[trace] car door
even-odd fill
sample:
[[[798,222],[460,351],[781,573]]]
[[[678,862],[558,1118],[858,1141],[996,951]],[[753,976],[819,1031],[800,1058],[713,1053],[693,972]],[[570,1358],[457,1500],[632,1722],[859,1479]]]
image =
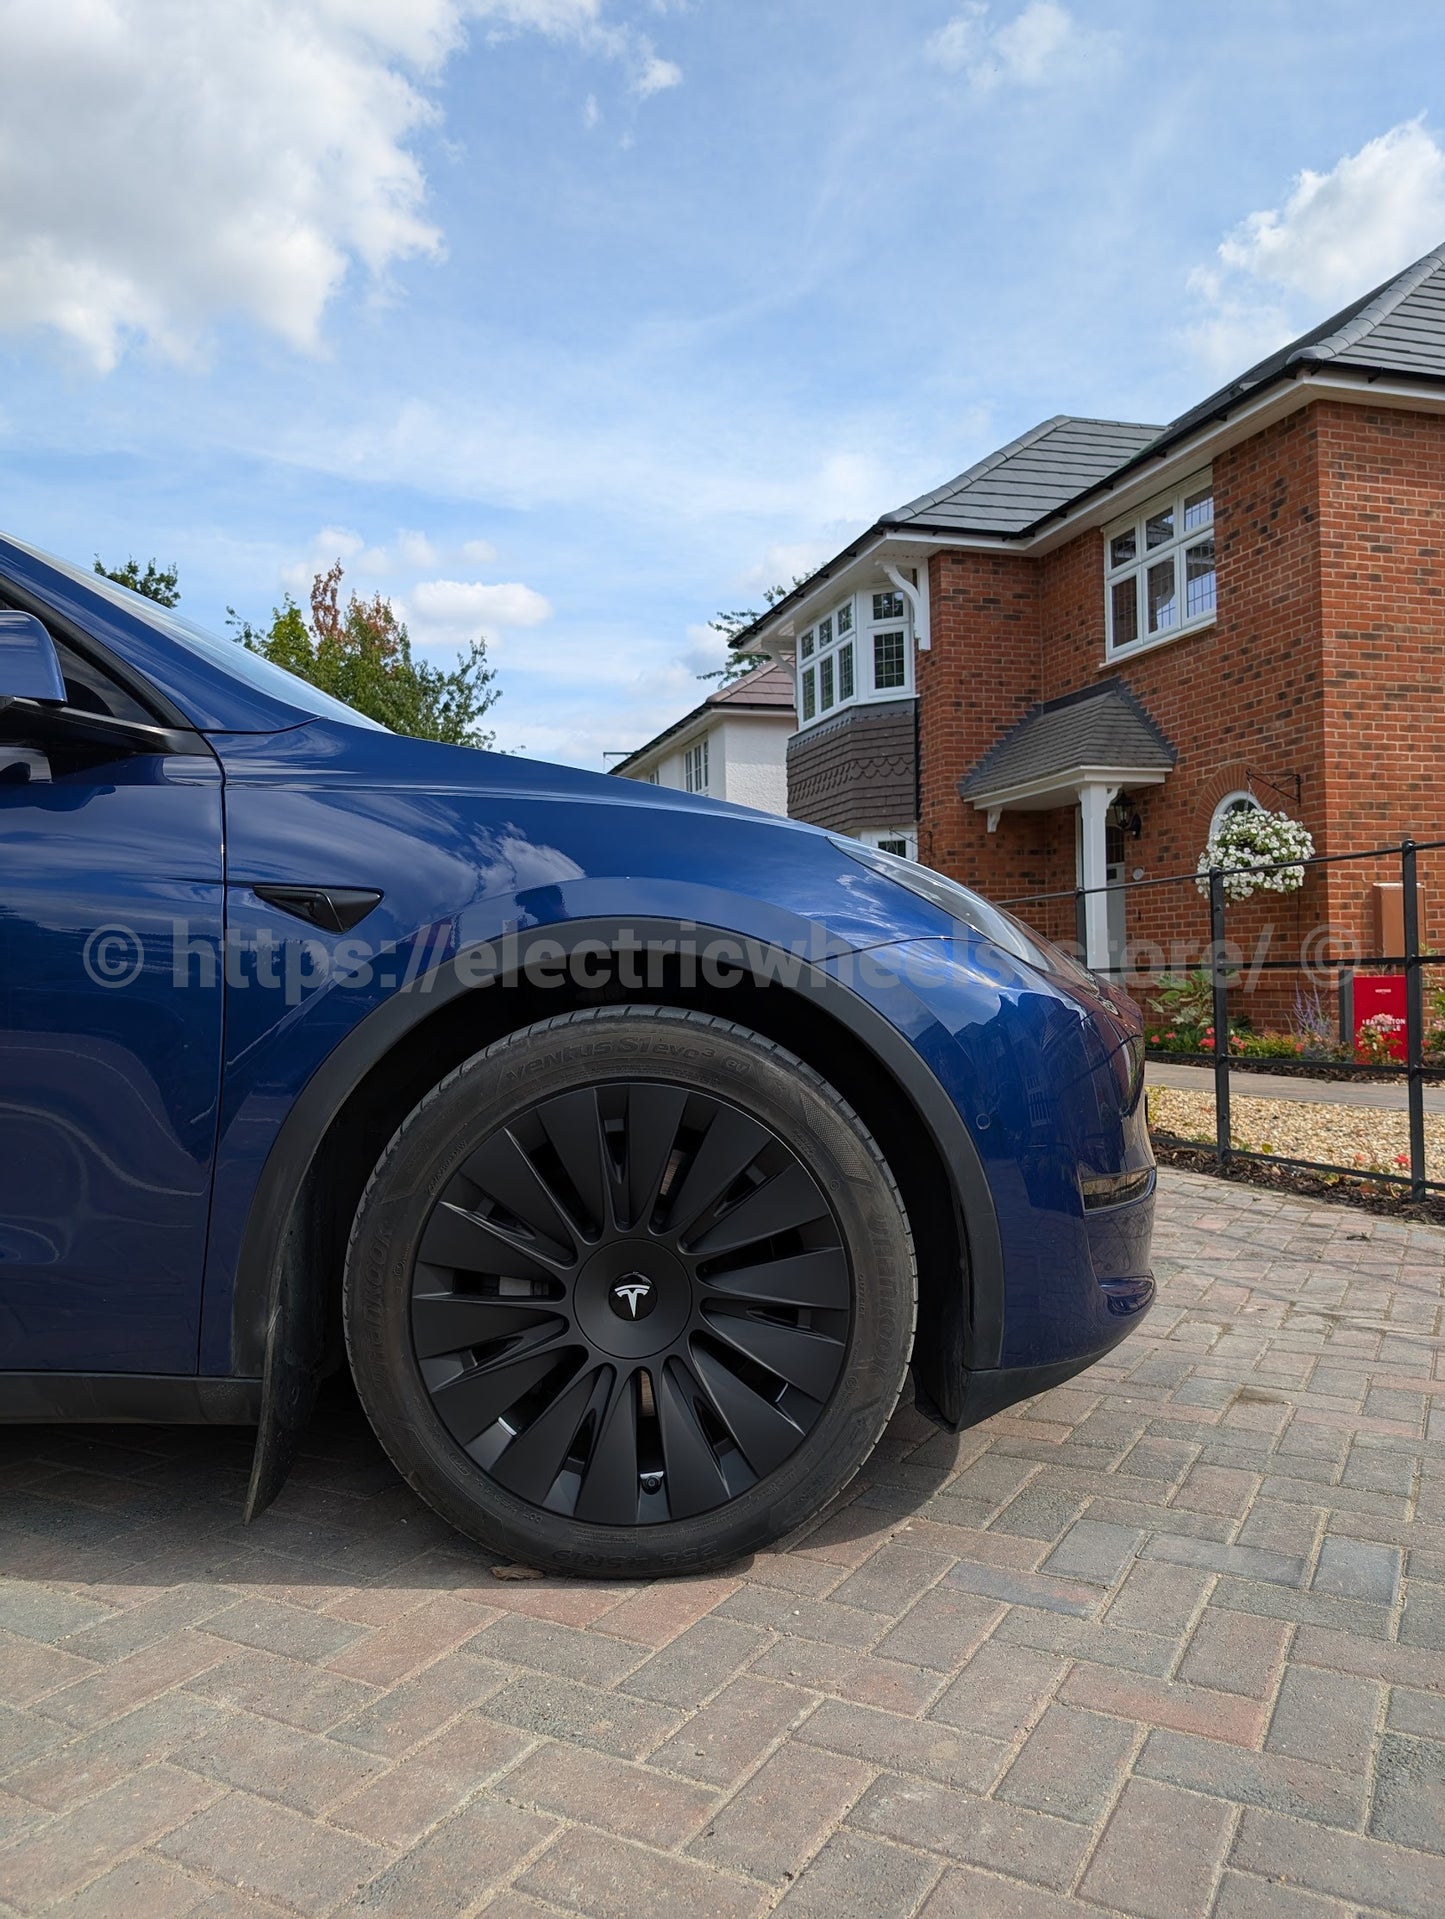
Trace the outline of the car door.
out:
[[[23,700],[0,708],[0,1371],[183,1373],[196,1369],[200,1296],[215,1138],[222,1036],[223,822],[221,768],[202,737],[164,725],[122,668],[56,635],[66,687],[66,706],[45,708]]]

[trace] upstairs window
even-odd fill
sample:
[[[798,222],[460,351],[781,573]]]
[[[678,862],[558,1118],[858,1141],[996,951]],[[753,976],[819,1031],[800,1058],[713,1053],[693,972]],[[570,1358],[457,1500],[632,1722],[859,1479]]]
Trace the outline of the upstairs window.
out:
[[[685,756],[685,786],[687,792],[704,794],[708,792],[709,768],[708,738],[705,736],[687,750]]]
[[[798,707],[800,727],[821,719],[841,707],[875,699],[897,698],[911,693],[911,624],[904,594],[891,590],[864,593],[845,600],[801,634],[798,643]]]
[[[1105,551],[1107,650],[1111,657],[1143,649],[1212,623],[1216,612],[1216,573],[1212,476],[1207,472],[1193,476],[1179,491],[1149,503],[1136,517],[1107,530]]]

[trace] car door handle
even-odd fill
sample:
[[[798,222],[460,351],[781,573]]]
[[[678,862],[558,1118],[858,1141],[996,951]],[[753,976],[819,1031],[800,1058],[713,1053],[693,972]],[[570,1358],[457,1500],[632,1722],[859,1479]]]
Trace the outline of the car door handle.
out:
[[[328,933],[342,934],[350,930],[382,900],[384,894],[380,890],[330,886],[322,887],[269,884],[255,884],[250,888],[258,897],[279,910],[299,918]]]

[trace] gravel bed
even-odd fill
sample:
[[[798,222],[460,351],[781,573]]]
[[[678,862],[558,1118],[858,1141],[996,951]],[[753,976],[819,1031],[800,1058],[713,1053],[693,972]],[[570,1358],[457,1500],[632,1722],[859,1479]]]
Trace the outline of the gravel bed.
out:
[[[1232,1143],[1239,1148],[1275,1153],[1348,1167],[1358,1164],[1376,1165],[1389,1172],[1406,1170],[1395,1163],[1408,1152],[1408,1120],[1406,1112],[1321,1102],[1287,1101],[1236,1094],[1231,1100]],[[1150,1124],[1183,1140],[1213,1142],[1215,1130],[1214,1100],[1209,1093],[1154,1087],[1147,1092]],[[1426,1114],[1427,1178],[1445,1181],[1445,1116]]]

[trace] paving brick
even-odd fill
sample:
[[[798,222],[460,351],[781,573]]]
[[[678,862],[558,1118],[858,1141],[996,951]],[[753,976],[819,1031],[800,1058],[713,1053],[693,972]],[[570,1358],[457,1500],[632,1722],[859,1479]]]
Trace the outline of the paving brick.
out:
[[[720,1786],[728,1786],[748,1772],[815,1702],[810,1694],[790,1686],[746,1675],[732,1683],[649,1756],[651,1763],[690,1778]]]
[[[270,1719],[232,1713],[212,1723],[174,1751],[175,1762],[207,1778],[275,1800],[298,1811],[315,1814],[361,1788],[382,1767],[380,1760],[312,1734],[303,1733]]]
[[[422,1604],[389,1625],[378,1627],[326,1660],[330,1669],[378,1686],[387,1686],[418,1671],[474,1634],[486,1615],[477,1605],[448,1593],[430,1595]]]
[[[716,1790],[683,1782],[656,1771],[613,1759],[596,1752],[550,1742],[538,1748],[506,1774],[495,1790],[515,1803],[597,1827],[621,1837],[665,1849],[677,1848],[706,1821],[718,1801]]]
[[[1390,1729],[1445,1740],[1445,1697],[1396,1687],[1390,1692],[1385,1723]]]
[[[478,1890],[510,1874],[557,1829],[553,1820],[493,1800],[479,1799],[452,1816],[398,1860],[385,1867],[348,1901],[343,1912],[373,1919],[452,1919],[475,1908]]]
[[[1367,1767],[1381,1713],[1384,1689],[1376,1683],[1291,1664],[1286,1668],[1264,1743],[1267,1750],[1321,1763],[1349,1773],[1362,1774]]]
[[[676,1710],[575,1682],[534,1675],[519,1675],[487,1702],[488,1717],[552,1738],[570,1739],[601,1750],[636,1759],[664,1741],[678,1728],[680,1716]]]
[[[1342,1630],[1356,1637],[1389,1638],[1394,1616],[1386,1607],[1309,1591],[1300,1591],[1254,1580],[1224,1577],[1218,1581],[1209,1601],[1214,1610],[1252,1613],[1259,1617]]]
[[[882,1841],[851,1832],[842,1832],[831,1838],[798,1879],[775,1910],[790,1919],[874,1919],[886,1912],[890,1919],[909,1919],[939,1875],[939,1864]]]
[[[1351,1909],[1341,1902],[1230,1869],[1222,1876],[1212,1919],[1356,1919]]]
[[[1148,1540],[1143,1550],[1146,1557],[1167,1560],[1178,1564],[1196,1566],[1215,1573],[1231,1573],[1242,1577],[1298,1587],[1304,1583],[1305,1563],[1304,1558],[1266,1550],[1168,1534],[1156,1534]]]
[[[1077,1657],[1126,1670],[1165,1676],[1173,1669],[1180,1645],[1177,1637],[1114,1628],[1091,1619],[1081,1619],[1015,1606],[1000,1623],[992,1637],[995,1642],[1021,1645],[1065,1657]]]
[[[628,1693],[660,1703],[686,1707],[698,1706],[752,1661],[771,1641],[764,1631],[722,1618],[705,1617],[690,1626],[619,1683]],[[824,1658],[846,1657],[836,1649],[811,1648]]]
[[[350,1718],[377,1698],[376,1688],[274,1655],[249,1651],[235,1653],[187,1681],[185,1691],[210,1701],[268,1715],[288,1724],[320,1732]]]
[[[468,1712],[329,1812],[330,1822],[383,1844],[400,1847],[410,1844],[525,1753],[532,1743],[527,1734]]]
[[[462,1652],[454,1652],[389,1691],[373,1698],[359,1713],[331,1728],[330,1736],[341,1743],[387,1757],[397,1757],[454,1718],[497,1692],[505,1672]]]
[[[39,1718],[31,1712],[23,1712],[0,1704],[0,1774],[62,1743],[66,1737],[66,1729],[61,1725]]]
[[[965,1563],[953,1567],[943,1582],[948,1589],[958,1588],[1010,1604],[1033,1607],[1083,1617],[1094,1615],[1102,1603],[1102,1595],[1096,1588],[1075,1580],[1066,1580],[1045,1574]]]
[[[1187,1682],[1260,1699],[1272,1697],[1290,1636],[1289,1627],[1279,1622],[1212,1607],[1207,1608],[1192,1636],[1179,1669],[1179,1677]]]
[[[1315,1592],[1391,1606],[1398,1596],[1402,1557],[1398,1550],[1332,1535],[1323,1541],[1311,1586]]]
[[[1263,1806],[1292,1816],[1328,1825],[1357,1828],[1362,1820],[1365,1796],[1365,1778],[1279,1752],[1250,1752],[1228,1744],[1168,1730],[1151,1732],[1134,1766],[1138,1775],[1246,1805]]]
[[[1392,1840],[1404,1846],[1445,1854],[1445,1746],[1433,1740],[1413,1739],[1390,1731],[1382,1739],[1376,1770],[1373,1800],[1367,1829],[1374,1838]]]
[[[139,1853],[123,1861],[52,1910],[68,1919],[190,1919],[211,1905],[206,1886],[154,1854]]]
[[[720,1809],[688,1847],[690,1854],[775,1885],[810,1856],[870,1783],[876,1768],[833,1751],[819,1751],[792,1741],[767,1760],[737,1796]]]
[[[272,1801],[232,1791],[167,1835],[156,1848],[175,1862],[310,1914],[327,1913],[387,1861],[384,1850],[358,1837],[335,1831]]]
[[[1025,1487],[990,1523],[992,1530],[1047,1541],[1057,1541],[1081,1514],[1086,1501],[1078,1493],[1050,1484],[1045,1477]]]
[[[956,1731],[934,1721],[915,1719],[834,1700],[825,1700],[797,1731],[795,1739],[902,1772],[913,1773],[975,1792],[986,1792],[1001,1771],[1007,1750],[1000,1742],[973,1733]]]
[[[880,1547],[831,1593],[832,1601],[894,1618],[929,1590],[954,1562],[951,1555],[923,1549],[894,1540]]]
[[[36,1703],[38,1712],[79,1729],[98,1725],[201,1674],[222,1657],[220,1645],[185,1632],[139,1651],[114,1664],[104,1667]]]
[[[59,1815],[0,1854],[0,1896],[20,1912],[31,1913],[98,1876],[116,1855],[155,1842],[215,1796],[216,1787],[167,1767],[147,1767],[67,1813]]]
[[[23,1706],[94,1671],[94,1662],[52,1645],[0,1631],[0,1701],[15,1706]]]
[[[1141,1919],[1201,1919],[1211,1906],[1217,1873],[1229,1842],[1234,1819],[1232,1808],[1137,1777],[1126,1784],[1080,1886],[1082,1898]]]
[[[607,1610],[595,1620],[597,1631],[655,1647],[663,1646],[737,1590],[742,1581],[733,1577],[656,1581]]]
[[[44,1643],[51,1643],[110,1618],[111,1609],[67,1593],[51,1590],[26,1580],[0,1578],[0,1627],[12,1634]]]
[[[1215,1466],[1197,1464],[1191,1468],[1171,1504],[1184,1509],[1201,1511],[1236,1519],[1243,1517],[1256,1493],[1258,1481],[1254,1473]]]
[[[1406,1595],[1404,1612],[1400,1624],[1399,1637],[1402,1644],[1445,1653],[1445,1589],[1413,1581]]]
[[[107,1724],[66,1740],[6,1775],[5,1789],[55,1813],[130,1777],[138,1768],[160,1762],[222,1718],[220,1711],[205,1702],[180,1692],[164,1695]]]
[[[585,1913],[592,1919],[754,1919],[768,1902],[768,1895],[697,1861],[661,1854],[578,1827],[565,1831],[519,1879],[520,1887],[542,1899]]]
[[[1445,1656],[1413,1647],[1362,1640],[1340,1631],[1301,1626],[1291,1649],[1291,1660],[1419,1689],[1445,1692]]]
[[[1029,1648],[994,1639],[981,1647],[929,1712],[929,1717],[949,1725],[1012,1744],[1036,1721],[1067,1668],[1064,1661]]]
[[[232,1595],[206,1585],[190,1585],[168,1590],[67,1635],[62,1643],[66,1651],[103,1664],[122,1658],[165,1639],[186,1626],[195,1625],[220,1612],[232,1603]]]
[[[466,1642],[468,1651],[500,1664],[519,1665],[554,1677],[573,1679],[600,1686],[611,1686],[640,1664],[643,1654],[638,1647],[603,1635],[523,1615],[505,1615]]]
[[[1078,1919],[1079,1908],[1072,1900],[996,1877],[970,1867],[949,1868],[921,1909],[919,1919]]]
[[[247,1599],[210,1617],[199,1630],[220,1639],[304,1662],[322,1662],[365,1637],[365,1629],[343,1620],[323,1617],[304,1609],[260,1599]]]
[[[875,1781],[848,1817],[848,1824],[895,1839],[904,1844],[1061,1891],[1071,1885],[1093,1838],[1089,1830],[1077,1823],[995,1799],[977,1798],[921,1780],[884,1775]]]
[[[1043,1562],[1041,1572],[1054,1576],[1111,1586],[1122,1577],[1137,1553],[1144,1536],[1138,1530],[1084,1518],[1075,1524]]]
[[[1288,1880],[1303,1888],[1413,1919],[1436,1919],[1445,1904],[1445,1861],[1432,1854],[1415,1852],[1354,1834],[1338,1833],[1251,1807],[1242,1816],[1231,1856],[1234,1865],[1267,1878]]]
[[[1062,1686],[1058,1697],[1066,1704],[1155,1727],[1180,1731],[1242,1747],[1257,1747],[1268,1719],[1268,1710],[1262,1703],[1229,1693],[1128,1674],[1095,1665],[1079,1664]]]
[[[956,1671],[974,1652],[1002,1616],[1002,1604],[996,1599],[959,1589],[953,1581],[926,1594],[873,1648],[878,1656],[932,1669],[939,1674]]]
[[[1212,1574],[1202,1569],[1140,1558],[1134,1562],[1103,1616],[1109,1625],[1118,1628],[1133,1628],[1160,1634],[1183,1634],[1194,1620],[1210,1588]]]
[[[750,1670],[761,1676],[783,1680],[821,1693],[887,1711],[912,1715],[921,1714],[943,1684],[939,1672],[870,1654],[859,1654],[806,1641],[782,1640],[755,1661]]]
[[[1011,1803],[1092,1824],[1112,1801],[1138,1736],[1135,1728],[1118,1720],[1055,1704],[1049,1706],[1005,1776],[996,1796]]]
[[[718,1606],[717,1616],[785,1634],[861,1649],[871,1646],[883,1630],[884,1622],[874,1613],[820,1599],[803,1600],[791,1594],[746,1585]]]

